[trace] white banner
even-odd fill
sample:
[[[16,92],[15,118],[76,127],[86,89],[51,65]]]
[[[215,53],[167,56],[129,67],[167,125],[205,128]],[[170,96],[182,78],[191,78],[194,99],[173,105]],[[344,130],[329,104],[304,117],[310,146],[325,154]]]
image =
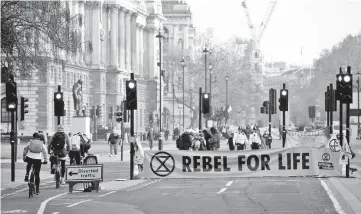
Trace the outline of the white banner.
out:
[[[332,153],[329,148],[294,147],[293,148],[245,151],[219,151],[215,152],[207,151],[185,151],[181,150],[171,151],[145,151],[144,168],[144,177],[149,178],[197,178],[232,177],[252,177],[275,176],[337,176],[341,175],[341,168],[339,164],[339,153]]]

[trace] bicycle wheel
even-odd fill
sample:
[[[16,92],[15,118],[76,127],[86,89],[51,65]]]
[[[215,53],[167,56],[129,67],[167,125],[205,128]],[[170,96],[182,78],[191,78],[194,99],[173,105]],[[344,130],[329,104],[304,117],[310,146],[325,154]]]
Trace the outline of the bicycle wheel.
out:
[[[34,185],[35,187],[34,182],[34,171],[32,171],[31,174],[30,179],[28,184],[29,188],[29,198],[33,197],[35,190],[33,189],[35,189]]]
[[[32,190],[32,186],[30,182],[28,183],[29,189],[29,197],[30,199],[33,195],[32,192],[33,194]]]
[[[59,188],[60,186],[60,172],[58,168],[57,169],[55,174],[56,188]]]

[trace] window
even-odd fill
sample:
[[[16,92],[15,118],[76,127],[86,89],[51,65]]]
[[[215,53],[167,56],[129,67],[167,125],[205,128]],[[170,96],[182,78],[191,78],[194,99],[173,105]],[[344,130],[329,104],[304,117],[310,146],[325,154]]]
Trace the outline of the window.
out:
[[[2,100],[1,98],[1,123],[10,123],[11,121],[11,116],[10,112],[7,111],[6,106],[6,98],[5,96]]]

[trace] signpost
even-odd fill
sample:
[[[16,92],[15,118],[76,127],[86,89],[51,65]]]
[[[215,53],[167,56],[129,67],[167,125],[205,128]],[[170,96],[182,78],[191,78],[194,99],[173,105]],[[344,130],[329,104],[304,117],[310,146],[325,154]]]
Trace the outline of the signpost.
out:
[[[104,180],[103,179],[103,164],[99,164],[95,165],[82,165],[66,166],[65,178],[65,182],[70,184],[69,185],[69,191],[71,194],[73,190],[73,186],[78,183],[88,183],[90,182],[95,183],[96,189],[98,193],[99,189],[99,182]]]

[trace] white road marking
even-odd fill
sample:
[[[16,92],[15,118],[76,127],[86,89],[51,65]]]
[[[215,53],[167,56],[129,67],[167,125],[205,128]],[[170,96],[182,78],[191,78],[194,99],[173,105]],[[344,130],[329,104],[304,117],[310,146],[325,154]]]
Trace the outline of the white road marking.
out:
[[[41,205],[37,213],[38,214],[43,214],[45,210],[46,206],[46,204],[50,201],[54,199],[62,196],[68,194],[67,192],[65,193],[59,194],[50,198],[49,198],[41,203]]]
[[[227,190],[227,188],[223,188],[218,192],[216,193],[219,194]]]
[[[329,196],[333,204],[336,211],[340,214],[346,214],[343,210],[337,199],[335,197],[332,192],[328,187],[327,185],[322,179],[318,178],[320,180],[321,184]]]
[[[11,210],[9,211],[2,211],[0,212],[5,214],[6,213],[25,213],[28,211],[22,210]]]
[[[163,179],[158,179],[160,180],[156,180],[149,182],[145,182],[145,183],[138,186],[132,187],[126,190],[127,191],[131,191],[136,190],[149,185],[160,181]]]
[[[87,199],[89,200],[85,200],[72,204],[66,207],[68,207],[69,208],[77,205],[88,201],[91,201],[93,199]]]
[[[59,214],[59,212],[54,212],[51,214]]]
[[[110,192],[109,192],[105,194],[98,196],[99,197],[103,197],[110,194],[115,193],[117,191],[112,191]]]
[[[17,190],[11,193],[5,194],[2,196],[1,195],[1,199],[5,198],[9,196],[11,196],[17,194],[21,192],[27,191],[28,190],[28,186],[27,188],[22,188],[24,189]],[[43,185],[55,182],[53,181],[48,181],[50,182],[41,183],[40,186],[43,187],[49,187],[47,186],[43,186]],[[5,190],[7,188],[3,188],[1,191]]]
[[[228,187],[232,185],[233,183],[233,181],[228,181],[230,182],[227,182],[226,186]]]

